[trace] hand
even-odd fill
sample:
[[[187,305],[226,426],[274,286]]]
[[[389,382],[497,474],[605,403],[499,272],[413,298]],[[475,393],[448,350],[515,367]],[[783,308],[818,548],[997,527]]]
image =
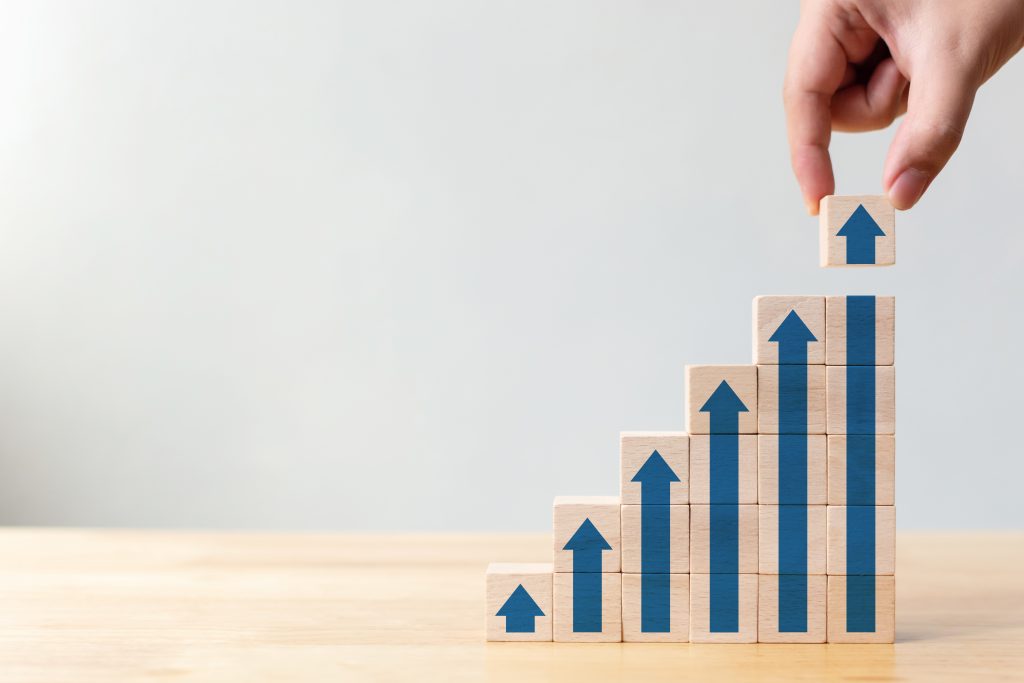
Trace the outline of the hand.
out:
[[[834,193],[834,178],[828,149],[831,131],[862,131],[882,129],[906,113],[890,147],[883,171],[883,187],[896,209],[907,209],[915,204],[958,147],[978,88],[1024,45],[1024,0],[803,0],[800,21],[791,44],[784,93],[792,165],[809,212],[814,215],[823,196]]]

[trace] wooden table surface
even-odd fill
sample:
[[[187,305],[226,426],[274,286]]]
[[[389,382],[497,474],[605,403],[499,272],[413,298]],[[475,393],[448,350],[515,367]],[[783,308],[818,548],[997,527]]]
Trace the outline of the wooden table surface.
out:
[[[250,534],[0,529],[0,680],[21,682],[118,681],[515,681],[570,680],[687,681],[943,681],[1024,680],[1024,534],[902,534],[898,540],[896,645],[749,645],[484,643],[483,638],[484,569],[489,560],[544,560],[551,552],[547,535],[368,535]]]

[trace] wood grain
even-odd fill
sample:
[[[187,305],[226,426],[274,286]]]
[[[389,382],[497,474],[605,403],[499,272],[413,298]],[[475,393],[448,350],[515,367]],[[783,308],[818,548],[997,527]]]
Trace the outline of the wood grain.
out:
[[[710,632],[710,574],[690,574],[690,642],[695,643],[757,643],[757,626],[758,574],[737,574],[739,591],[738,620],[738,632]]]
[[[758,365],[758,430],[760,434],[776,434],[780,432],[779,397],[779,365]],[[826,365],[807,365],[806,370],[806,391],[807,413],[806,431],[798,433],[819,434],[826,434]],[[798,431],[790,429],[790,433]]]
[[[779,343],[769,341],[780,325],[791,312],[795,311],[817,341],[807,342],[807,364],[825,364],[826,335],[825,316],[825,298],[821,296],[764,295],[755,297],[753,304],[753,363],[759,365],[778,364]]]
[[[687,365],[685,370],[686,384],[686,406],[687,430],[691,437],[696,434],[707,434],[711,431],[709,413],[700,410],[723,381],[727,383],[746,408],[748,412],[740,412],[738,416],[738,432],[742,434],[757,434],[757,365]]]
[[[766,645],[486,643],[484,637],[485,568],[492,561],[551,561],[551,534],[311,534],[22,529],[2,529],[0,543],[0,679],[20,683],[106,683],[135,682],[216,683],[366,681],[479,682],[563,681],[677,683],[681,680],[762,683],[902,680],[935,683],[1018,680],[1024,668],[1024,586],[1019,577],[1024,558],[1024,533],[903,533],[898,537],[899,565],[895,646]]]
[[[641,621],[642,595],[641,591],[642,575],[634,573],[622,573],[622,626],[624,642],[687,642],[689,638],[689,586],[690,578],[688,574],[668,574],[670,599],[669,618],[669,631],[656,633],[641,631]]]
[[[759,572],[763,574],[779,574],[779,523],[780,505],[759,505],[759,549],[758,554]],[[807,573],[824,575],[826,571],[826,505],[807,505],[806,509],[807,519]]]
[[[621,573],[601,573],[601,596],[602,600],[601,623],[601,632],[577,632],[573,630],[573,597],[574,575],[570,573],[554,573],[554,614],[553,639],[557,642],[580,643],[604,643],[621,642],[622,636],[621,602],[622,596]]]
[[[807,577],[807,601],[806,605],[807,627],[806,632],[779,632],[779,575],[760,574],[759,579],[758,610],[758,641],[764,643],[822,643],[826,641],[827,630],[826,626],[827,582],[828,577],[824,575],[812,575]]]
[[[895,501],[895,436],[883,435],[875,438],[875,505],[893,505]],[[847,435],[829,435],[827,445],[828,474],[827,479],[829,505],[847,505]]]
[[[622,505],[621,510],[621,552],[622,572],[627,573],[640,573],[643,548],[641,531],[642,511],[648,506],[636,505]],[[669,512],[669,573],[689,573],[689,537],[690,505],[667,505]]]
[[[716,501],[719,502],[736,502],[742,504],[753,504],[758,502],[758,435],[738,435],[738,478],[737,501]],[[690,494],[690,504],[711,504],[710,483],[711,470],[710,451],[711,435],[691,435],[690,444],[690,473],[691,477]]]
[[[658,452],[680,480],[671,483],[669,491],[669,504],[689,504],[689,436],[684,432],[620,432],[620,496],[622,505],[641,504],[641,484],[632,480],[637,471],[645,464],[654,451]]]
[[[827,434],[847,434],[846,411],[847,389],[847,370],[849,366],[826,366]],[[875,366],[875,407],[876,417],[874,434],[895,434],[895,366]],[[868,366],[858,366],[855,371],[869,371]]]
[[[880,575],[893,575],[895,571],[895,506],[875,506],[875,556],[874,573]],[[847,546],[847,506],[827,505],[827,574],[832,575],[840,575],[847,574],[846,552]]]
[[[758,483],[757,503],[779,505],[779,435],[759,435],[758,440],[758,465],[757,469]],[[812,435],[807,437],[807,492],[806,503],[810,505],[824,505],[827,501],[826,489],[829,483],[826,472],[827,449],[825,435]]]
[[[486,570],[486,605],[485,618],[486,638],[491,641],[552,641],[553,596],[552,579],[553,567],[551,563],[491,563]],[[507,632],[506,627],[506,617],[496,615],[508,598],[521,584],[543,613],[534,619],[534,632]]]
[[[855,195],[851,196],[829,195],[821,200],[819,210],[819,244],[820,266],[825,267],[871,267],[895,265],[895,210],[886,197],[878,195]],[[847,263],[847,238],[836,236],[857,208],[862,205],[886,235],[874,238],[875,246],[875,260],[874,264],[856,265]]]
[[[601,552],[602,572],[619,572],[621,568],[621,550],[620,535],[621,531],[619,498],[615,496],[558,496],[554,498],[553,511],[553,526],[554,536],[553,555],[555,572],[571,572],[573,568],[573,550],[565,550],[565,546],[586,519],[588,518],[612,548]]]
[[[847,296],[828,296],[826,300],[826,332],[825,355],[827,365],[847,365]],[[875,354],[874,365],[893,365],[895,357],[895,296],[875,296]]]
[[[848,576],[828,576],[828,642],[833,643],[893,643],[895,636],[895,576],[875,576],[875,623],[873,632],[851,632],[847,630],[846,614]],[[980,680],[984,677],[968,677],[972,680]]]

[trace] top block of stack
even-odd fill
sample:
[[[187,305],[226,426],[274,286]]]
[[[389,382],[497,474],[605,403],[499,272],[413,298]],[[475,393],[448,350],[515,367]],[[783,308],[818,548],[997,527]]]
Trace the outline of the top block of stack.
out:
[[[832,196],[821,199],[819,214],[820,226],[820,266],[825,267],[850,266],[883,266],[895,264],[895,209],[884,196]]]

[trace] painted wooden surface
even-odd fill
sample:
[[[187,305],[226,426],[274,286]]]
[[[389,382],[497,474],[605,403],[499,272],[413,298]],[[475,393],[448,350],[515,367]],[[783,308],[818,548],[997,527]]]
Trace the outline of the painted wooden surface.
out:
[[[827,296],[826,301],[826,329],[825,352],[826,364],[843,366],[848,364],[847,353],[847,296]],[[874,339],[875,337],[874,365],[894,365],[895,353],[894,343],[895,333],[895,296],[875,296]]]
[[[851,632],[847,630],[846,588],[849,576],[828,576],[828,642],[833,643],[893,643],[895,635],[895,576],[875,576],[875,632]],[[986,680],[984,675],[967,675],[963,680]],[[1019,677],[1019,671],[1012,674]],[[1012,680],[1011,675],[1004,680]]]
[[[775,505],[779,503],[779,456],[779,435],[759,435],[758,440],[758,465],[757,469],[758,483],[757,503]],[[827,495],[826,491],[828,483],[826,469],[827,456],[826,435],[812,435],[807,437],[807,494],[806,503],[810,505],[821,505],[827,503]]]
[[[689,586],[690,578],[688,574],[669,574],[670,588],[669,631],[654,633],[641,631],[641,589],[642,575],[634,573],[622,573],[622,626],[624,642],[687,642],[689,638]]]
[[[738,434],[757,434],[757,365],[687,365],[685,370],[686,384],[685,402],[686,406],[687,432],[692,436],[698,434],[708,434],[710,430],[709,412],[702,412],[701,409],[724,380],[747,410],[738,414]]]
[[[554,573],[554,612],[553,641],[574,643],[593,642],[609,643],[621,641],[622,626],[621,615],[621,573],[601,573],[601,630],[593,632],[574,632],[573,627],[573,599],[574,575],[570,573]]]
[[[895,505],[895,436],[891,435],[875,436],[875,464],[874,468],[875,486],[875,505]],[[827,480],[829,505],[845,505],[847,501],[847,436],[843,435],[828,435],[827,451],[828,471]]]
[[[621,510],[621,552],[622,572],[627,573],[641,573],[642,543],[641,525],[643,510],[646,506],[636,505],[622,505]],[[690,505],[669,505],[669,573],[689,573],[689,537]]]
[[[691,504],[710,504],[711,500],[710,484],[711,472],[710,435],[692,435],[690,442],[691,461],[690,466],[691,479],[690,494]],[[735,502],[743,504],[753,504],[758,502],[757,460],[758,436],[752,434],[738,436],[738,498],[734,501],[716,501],[720,502]]]
[[[825,300],[824,296],[805,296],[764,295],[753,298],[753,363],[758,365],[779,364],[779,342],[770,340],[791,311],[797,314],[816,340],[806,344],[808,364],[824,364],[826,347]]]
[[[621,570],[620,515],[620,505],[618,496],[558,496],[554,498],[553,511],[554,544],[554,572],[573,572],[574,551],[565,549],[566,544],[571,540],[586,520],[590,521],[611,548],[601,552],[601,572],[617,572]]]
[[[690,505],[691,526],[690,533],[690,573],[708,573],[710,569],[711,551],[710,539],[711,505]],[[738,505],[738,572],[756,574],[758,570],[758,505]]]
[[[486,597],[485,626],[487,639],[494,641],[551,641],[553,608],[552,579],[553,568],[551,563],[493,563],[488,566],[486,574]],[[521,586],[543,614],[533,618],[533,630],[528,632],[517,632],[507,627],[506,621],[508,617],[498,615],[508,599]]]
[[[551,534],[435,534],[431,535],[218,533],[90,530],[2,529],[0,535],[0,671],[4,680],[32,683],[62,681],[223,683],[262,681],[491,681],[698,681],[789,682],[913,680],[941,683],[986,680],[1015,680],[1024,669],[1024,590],[1019,574],[1024,562],[1024,533],[904,533],[899,536],[899,567],[895,645],[824,647],[817,645],[766,645],[487,643],[484,639],[485,568],[490,561],[551,561]]]
[[[757,639],[757,618],[758,574],[741,574],[737,575],[739,593],[738,614],[738,632],[712,632],[710,626],[710,590],[711,574],[690,574],[690,642],[695,643],[755,643]]]
[[[855,195],[851,196],[831,195],[821,199],[819,211],[819,243],[820,263],[822,267],[850,266],[857,267],[886,266],[895,264],[895,210],[886,197],[878,195]],[[856,263],[854,259],[849,258],[851,246],[856,234],[841,235],[848,221],[861,206],[873,220],[878,233],[877,237],[870,237],[874,259],[867,263]]]
[[[760,434],[776,434],[780,432],[779,365],[764,365],[758,367],[758,429]],[[819,434],[826,434],[826,365],[807,365],[806,370],[806,391],[807,413],[806,431],[798,433]]]
[[[807,576],[807,601],[806,605],[807,623],[807,630],[802,632],[779,632],[779,575],[760,574],[759,579],[758,610],[758,641],[764,643],[824,643],[826,639],[826,614],[827,576],[821,574]]]
[[[759,571],[763,574],[779,574],[779,505],[759,505],[759,549],[758,553]],[[826,505],[807,505],[807,573],[824,575],[826,571]]]
[[[827,434],[847,434],[847,392],[848,366],[826,366]],[[895,366],[875,366],[873,370],[875,377],[875,434],[895,434]],[[859,365],[853,372],[871,372],[871,368]]]
[[[689,500],[690,477],[689,472],[689,436],[684,432],[620,432],[620,496],[622,505],[641,504],[641,482],[633,480],[638,471],[656,451],[678,478],[679,482],[672,482],[669,488],[669,504],[687,504]]]
[[[893,575],[895,570],[895,506],[875,506],[875,569],[874,573],[880,575]],[[846,552],[847,548],[847,506],[828,505],[827,510],[827,574],[832,575],[847,574]]]

